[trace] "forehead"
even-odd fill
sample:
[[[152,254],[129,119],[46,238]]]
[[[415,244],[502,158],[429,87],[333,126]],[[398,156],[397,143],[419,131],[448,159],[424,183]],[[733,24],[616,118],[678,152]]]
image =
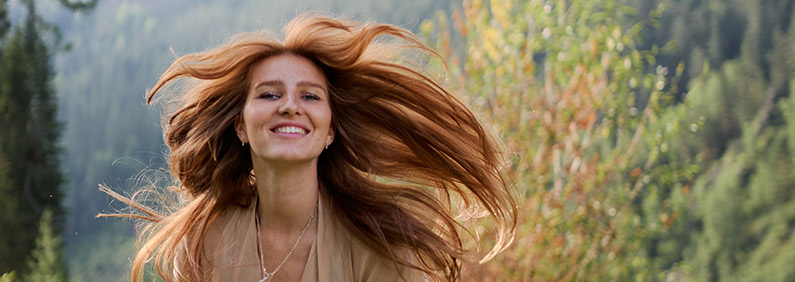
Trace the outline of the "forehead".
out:
[[[262,60],[255,64],[251,74],[251,87],[267,81],[280,81],[288,85],[293,85],[302,82],[309,82],[326,86],[326,82],[325,76],[320,68],[307,58],[297,55],[288,53],[276,55]]]

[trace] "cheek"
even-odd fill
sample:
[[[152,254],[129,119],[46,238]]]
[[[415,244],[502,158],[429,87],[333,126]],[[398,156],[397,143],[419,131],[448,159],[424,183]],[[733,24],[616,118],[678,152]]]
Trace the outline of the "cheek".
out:
[[[264,116],[262,112],[256,111],[245,111],[242,116],[243,126],[244,130],[246,134],[250,138],[256,138],[256,136],[260,136],[263,129],[263,124],[265,124]]]
[[[247,132],[249,131],[254,121],[252,117],[252,113],[250,109],[247,107],[245,107],[241,115],[241,121],[243,122],[244,128]]]
[[[248,128],[250,128],[267,121],[267,112],[260,107],[250,107],[248,106],[244,108],[242,116],[244,122]]]
[[[330,131],[332,116],[330,109],[326,109],[320,118],[321,123],[325,130],[330,132]]]

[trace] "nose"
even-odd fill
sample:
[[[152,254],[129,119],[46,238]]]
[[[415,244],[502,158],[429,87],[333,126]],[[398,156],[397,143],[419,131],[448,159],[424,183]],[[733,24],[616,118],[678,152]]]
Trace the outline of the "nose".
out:
[[[302,107],[299,102],[297,93],[291,93],[287,95],[282,99],[283,102],[278,110],[280,114],[285,115],[300,115],[302,111]]]

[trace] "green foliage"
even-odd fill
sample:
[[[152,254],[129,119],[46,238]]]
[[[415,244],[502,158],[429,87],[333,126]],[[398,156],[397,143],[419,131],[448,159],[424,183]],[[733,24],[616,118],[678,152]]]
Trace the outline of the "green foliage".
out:
[[[0,276],[0,282],[13,282],[17,281],[16,277],[15,272],[12,271],[12,272],[5,273],[1,275]]]
[[[701,60],[688,66],[692,78],[683,99],[693,135],[677,137],[672,147],[681,158],[694,160],[701,168],[691,193],[681,201],[684,207],[674,225],[665,236],[676,240],[663,240],[665,246],[652,254],[657,257],[674,257],[673,263],[663,268],[668,278],[704,281],[793,281],[793,272],[788,265],[792,260],[793,223],[795,219],[790,211],[795,202],[790,191],[793,184],[791,173],[793,168],[790,129],[793,118],[790,97],[793,77],[792,60],[795,31],[791,17],[795,5],[790,1],[706,1],[670,1],[669,14],[663,17],[662,26],[657,32],[687,38],[684,43],[694,48],[679,48],[662,56],[663,60],[691,60],[697,57]],[[706,32],[699,21],[669,20],[686,16],[698,12],[702,20],[715,21]],[[709,57],[711,65],[718,66],[716,72],[701,67]],[[672,24],[688,24],[688,28],[665,30]],[[723,46],[706,52],[700,46]],[[722,36],[742,35],[731,39],[731,45]],[[739,32],[729,27],[741,27]]]
[[[765,95],[748,95],[748,93],[760,93],[759,89],[764,89],[764,85],[760,85],[761,78],[755,75],[759,74],[758,67],[748,66],[736,61],[730,61],[725,63],[723,67],[700,80],[696,80],[691,86],[687,99],[696,105],[691,114],[692,118],[702,121],[701,131],[697,140],[690,144],[694,150],[699,150],[703,157],[710,160],[720,157],[730,144],[726,141],[741,137],[743,123],[754,119],[757,111],[765,101]]]
[[[510,151],[515,153],[510,170],[524,199],[515,246],[493,261],[469,274],[482,280],[599,280],[793,281],[795,272],[791,266],[795,233],[793,158],[795,105],[792,98],[795,59],[795,4],[791,1],[652,1],[492,1],[465,1],[463,10],[423,24],[424,30],[451,63],[452,81],[462,84],[472,105],[497,125]],[[459,34],[446,32],[452,25]]]
[[[35,246],[27,263],[28,265],[29,273],[25,278],[26,281],[46,282],[54,282],[65,281],[67,277],[66,272],[65,263],[63,257],[60,235],[56,233],[53,227],[54,221],[53,212],[48,209],[43,212],[39,228],[39,233],[35,242]]]
[[[55,117],[56,109],[54,91],[50,82],[52,72],[49,63],[50,53],[41,33],[42,23],[36,16],[34,1],[24,1],[26,12],[32,16],[26,17],[23,23],[14,27],[10,37],[3,41],[0,68],[0,128],[4,128],[0,139],[0,155],[4,156],[5,183],[0,183],[0,192],[9,206],[3,208],[9,211],[1,216],[0,222],[8,225],[3,227],[16,232],[3,236],[0,249],[0,272],[24,269],[24,259],[33,247],[33,240],[38,232],[36,227],[42,212],[46,209],[51,209],[56,216],[54,228],[59,232],[62,217],[60,185],[63,181],[60,166],[58,138],[60,126]]]
[[[521,197],[520,221],[514,246],[496,259],[468,274],[474,280],[648,280],[661,274],[661,269],[679,257],[658,257],[653,253],[670,246],[659,243],[672,241],[667,234],[682,207],[681,197],[698,170],[690,160],[679,158],[671,146],[686,126],[684,107],[670,104],[677,88],[669,82],[680,76],[683,66],[670,70],[661,66],[647,71],[646,65],[654,63],[658,47],[645,50],[638,47],[644,22],[626,23],[627,15],[637,12],[622,1],[493,1],[464,1],[463,10],[452,14],[453,25],[459,35],[450,34],[448,19],[442,15],[436,21],[423,23],[423,30],[436,39],[436,46],[450,62],[451,79],[462,86],[470,104],[488,120],[495,124],[513,157],[509,173],[518,186]]]
[[[0,273],[13,270],[1,279],[14,280],[14,273],[19,273],[24,277],[32,275],[29,281],[45,281],[45,277],[35,275],[44,273],[43,269],[55,271],[50,278],[60,281],[66,279],[65,264],[61,257],[60,235],[63,224],[63,217],[61,185],[66,181],[61,171],[61,149],[59,139],[61,126],[56,117],[57,107],[55,92],[52,82],[53,74],[50,60],[53,50],[62,49],[59,29],[41,17],[35,0],[22,0],[15,4],[0,0],[0,126],[3,130],[0,136],[0,219],[4,232],[0,232]],[[76,3],[68,0],[61,0],[61,4],[73,10],[90,10],[91,2]],[[35,249],[34,240],[38,235],[40,249]],[[31,265],[25,266],[26,258],[32,259]],[[41,229],[35,228],[41,220]]]
[[[700,176],[693,188],[695,194],[688,201],[692,215],[687,221],[694,222],[697,228],[685,231],[692,236],[693,244],[683,249],[686,257],[682,263],[689,271],[685,274],[690,278],[701,281],[791,281],[795,276],[795,269],[789,266],[795,257],[795,234],[792,229],[792,224],[795,220],[795,193],[791,188],[795,183],[792,172],[795,168],[793,133],[795,128],[795,99],[785,98],[777,102],[774,110],[772,102],[760,107],[754,119],[745,119],[740,138],[733,139],[725,153]],[[721,95],[717,90],[698,86],[732,71],[711,74],[698,81],[689,95]],[[779,125],[760,126],[765,122],[769,123],[778,110],[787,123]],[[775,90],[767,92],[770,102],[776,97],[776,91],[789,92],[792,90]],[[734,72],[729,81],[741,79],[742,73]],[[731,68],[732,64],[726,64],[723,68]]]
[[[691,80],[690,90],[685,99],[690,105],[689,116],[700,124],[695,127],[700,134],[678,147],[681,153],[701,161],[703,169],[694,185],[692,196],[684,200],[687,208],[677,224],[690,228],[672,230],[673,235],[688,238],[688,242],[665,252],[685,254],[683,258],[669,273],[677,273],[681,278],[703,281],[793,281],[795,272],[791,266],[795,244],[795,232],[792,225],[795,220],[795,194],[791,188],[795,183],[793,175],[795,146],[793,131],[795,119],[795,107],[792,96],[795,74],[791,66],[795,40],[795,23],[790,16],[795,10],[795,5],[781,1],[748,1],[742,7],[747,17],[735,19],[736,23],[747,27],[741,40],[737,45],[741,46],[735,59],[723,61],[718,69]]]
[[[643,33],[649,38],[644,46],[648,47],[653,45],[664,46],[663,51],[657,58],[661,65],[671,68],[683,62],[688,66],[684,71],[684,75],[679,84],[680,91],[677,98],[682,99],[690,80],[696,78],[706,71],[703,66],[710,65],[719,69],[725,61],[740,58],[742,53],[745,59],[761,68],[755,75],[769,76],[778,73],[771,66],[780,62],[769,57],[767,51],[777,45],[776,39],[789,25],[794,2],[786,0],[637,0],[633,5],[642,11],[647,11],[658,5],[664,5],[667,9],[655,26]],[[645,13],[638,13],[642,18]]]
[[[5,230],[16,230],[20,225],[17,215],[18,209],[16,199],[12,197],[14,192],[7,176],[8,170],[8,165],[3,156],[2,152],[0,152],[0,216],[0,225]],[[18,248],[20,246],[13,244],[19,240],[17,232],[11,232],[5,231],[0,233],[0,258],[12,258],[16,254],[22,253]],[[0,281],[13,281],[13,271],[2,276],[9,280],[3,280],[4,278],[0,278]],[[3,272],[8,271],[3,269]]]

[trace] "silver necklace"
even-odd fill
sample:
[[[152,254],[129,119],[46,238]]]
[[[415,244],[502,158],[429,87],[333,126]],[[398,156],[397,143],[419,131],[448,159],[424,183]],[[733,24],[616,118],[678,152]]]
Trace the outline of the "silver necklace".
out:
[[[285,263],[295,250],[301,241],[301,240],[318,211],[318,204],[316,204],[313,212],[302,231],[291,250],[273,272],[268,272],[264,265],[264,261],[263,248],[261,243],[260,232],[260,223],[258,210],[255,210],[255,223],[257,235],[257,240],[259,259],[259,266],[261,267],[263,274],[263,278],[259,281],[262,282],[267,281],[276,274]]]

